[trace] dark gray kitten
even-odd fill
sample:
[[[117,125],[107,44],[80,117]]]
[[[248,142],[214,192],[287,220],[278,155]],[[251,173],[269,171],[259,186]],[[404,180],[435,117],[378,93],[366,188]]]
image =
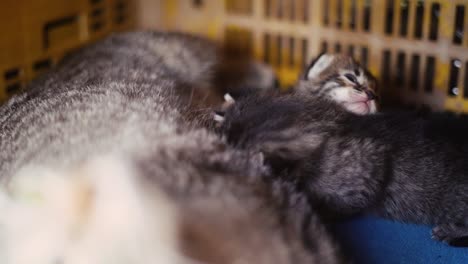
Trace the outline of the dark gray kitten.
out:
[[[18,170],[32,166],[45,167],[53,171],[68,170],[96,156],[119,156],[134,169],[132,176],[139,179],[148,190],[161,190],[175,211],[176,218],[171,223],[175,229],[176,252],[185,260],[166,263],[342,263],[340,254],[304,197],[296,193],[294,187],[288,183],[269,179],[261,158],[232,148],[212,132],[200,126],[196,115],[189,120],[185,114],[212,105],[209,92],[219,60],[215,46],[206,40],[181,34],[140,32],[112,36],[104,41],[84,49],[69,58],[53,72],[33,83],[29,90],[13,98],[0,108],[0,176],[7,189]],[[38,253],[37,263],[78,263],[73,252],[86,252],[96,247],[88,245],[94,242],[98,248],[105,247],[110,251],[94,251],[83,255],[89,259],[83,263],[106,263],[104,255],[112,251],[114,257],[129,257],[120,259],[118,263],[137,263],[131,256],[138,257],[141,240],[135,237],[136,244],[123,248],[113,247],[113,242],[90,231],[93,223],[87,217],[77,222],[79,229],[97,240],[82,240],[83,232],[71,233],[64,242],[59,242],[57,250]],[[1,245],[9,245],[8,250],[28,250],[34,241],[55,242],[48,232],[38,232],[45,237],[23,236],[21,240],[10,241],[0,233]],[[92,188],[83,195],[88,198],[79,200],[83,211],[87,211],[94,206],[93,197],[99,200],[99,189]],[[110,169],[98,170],[98,174],[114,174],[112,167],[121,168],[115,163],[111,163]],[[31,218],[20,221],[28,227],[32,227],[37,219]],[[156,210],[156,214],[165,219],[167,210]],[[158,249],[165,245],[166,237],[162,234]],[[129,214],[123,217],[130,221],[140,216]],[[112,203],[111,207],[118,211],[118,204]],[[34,171],[29,171],[30,178],[36,176]],[[121,234],[118,229],[110,234]],[[34,251],[41,251],[44,247],[40,246]]]
[[[267,162],[282,179],[294,182],[308,194],[310,200],[322,213],[343,216],[366,211],[397,220],[434,225],[433,235],[435,239],[459,246],[468,246],[468,121],[460,118],[444,115],[430,115],[424,116],[408,113],[395,113],[368,115],[358,115],[348,112],[339,105],[319,97],[306,97],[302,93],[283,96],[251,96],[238,101],[226,111],[221,129],[229,142],[240,147],[263,153]]]

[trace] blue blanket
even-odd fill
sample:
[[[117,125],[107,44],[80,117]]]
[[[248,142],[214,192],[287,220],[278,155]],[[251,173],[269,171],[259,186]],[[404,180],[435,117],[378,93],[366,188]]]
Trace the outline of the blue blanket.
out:
[[[346,253],[352,257],[353,263],[374,264],[429,264],[436,263],[445,264],[458,263],[468,264],[468,248],[455,248],[431,239],[431,228],[427,226],[400,223],[392,221],[369,216],[358,217],[339,224],[335,228],[336,234]]]

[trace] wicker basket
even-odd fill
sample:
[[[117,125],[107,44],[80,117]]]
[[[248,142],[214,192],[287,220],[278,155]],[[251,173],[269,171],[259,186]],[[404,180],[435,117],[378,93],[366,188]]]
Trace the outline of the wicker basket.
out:
[[[454,0],[310,0],[206,0],[190,1],[186,0],[172,1],[167,0],[160,3],[161,27],[205,34],[219,40],[224,40],[228,46],[237,48],[239,52],[250,52],[256,57],[274,65],[283,85],[289,85],[295,81],[304,64],[322,51],[343,52],[352,54],[370,69],[380,80],[381,94],[384,99],[397,99],[406,103],[416,105],[424,104],[436,110],[448,110],[458,112],[468,112],[468,34],[463,31],[468,29],[468,1]],[[147,27],[158,27],[145,22],[143,17],[141,25]],[[152,0],[142,0],[143,4]]]
[[[295,82],[303,67],[311,58],[323,51],[342,52],[352,54],[365,65],[380,79],[381,97],[388,101],[398,100],[413,105],[426,105],[436,110],[448,110],[456,112],[468,112],[468,34],[464,33],[468,26],[468,0],[258,0],[56,0],[2,0],[0,4],[0,26],[3,33],[0,42],[0,72],[4,75],[0,80],[0,99],[4,99],[10,94],[22,88],[24,84],[54,64],[67,52],[116,30],[128,29],[132,27],[177,30],[202,34],[223,42],[233,51],[253,56],[273,65],[285,87]]]
[[[29,80],[44,72],[58,62],[61,57],[82,45],[102,37],[112,31],[130,28],[134,24],[133,17],[136,12],[132,2],[127,0],[23,0],[1,0],[0,5],[0,32],[2,32],[0,42],[0,100],[4,100],[9,96],[21,90]]]

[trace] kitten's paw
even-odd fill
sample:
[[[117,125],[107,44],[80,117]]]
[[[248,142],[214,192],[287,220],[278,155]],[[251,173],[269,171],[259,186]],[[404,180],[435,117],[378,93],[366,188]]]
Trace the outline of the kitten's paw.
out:
[[[447,224],[442,224],[437,226],[432,229],[432,238],[439,241],[446,243],[452,246],[461,247],[468,247],[468,226],[463,224],[457,223],[449,223]]]
[[[225,118],[224,117],[224,112],[218,111],[214,111],[213,114],[213,119],[216,123],[220,124],[223,123]]]
[[[235,102],[234,98],[228,93],[227,92],[224,96],[224,99],[225,101],[223,105],[223,109],[225,110],[234,104]]]
[[[216,123],[218,123],[218,125],[222,124],[224,121],[224,114],[226,110],[232,106],[235,102],[235,101],[229,93],[226,93],[224,96],[224,100],[226,101],[222,104],[221,109],[222,110],[214,111],[213,114],[213,118]]]

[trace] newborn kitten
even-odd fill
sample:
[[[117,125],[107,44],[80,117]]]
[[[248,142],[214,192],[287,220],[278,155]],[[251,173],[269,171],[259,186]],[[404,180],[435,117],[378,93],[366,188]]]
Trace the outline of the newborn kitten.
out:
[[[297,85],[296,90],[313,96],[327,99],[337,103],[349,111],[358,114],[369,114],[377,112],[377,86],[375,78],[365,69],[350,56],[339,54],[322,54],[312,61],[302,78]]]
[[[229,142],[239,147],[263,153],[266,161],[283,180],[296,182],[308,195],[311,202],[324,213],[343,216],[365,211],[374,212],[382,216],[398,220],[437,226],[433,230],[433,238],[458,246],[468,246],[468,128],[468,121],[442,115],[427,115],[423,117],[417,114],[393,113],[374,115],[358,115],[343,110],[341,106],[319,97],[306,97],[298,94],[277,97],[267,96],[254,96],[237,101],[227,109],[221,129]]]
[[[271,180],[260,156],[231,148],[216,134],[200,126],[197,120],[188,120],[186,114],[206,105],[205,93],[214,80],[218,59],[215,45],[207,40],[188,35],[172,33],[137,32],[116,35],[86,48],[68,58],[57,68],[33,84],[25,93],[16,96],[0,107],[0,172],[2,184],[0,206],[7,217],[0,218],[0,263],[13,264],[89,263],[112,264],[166,263],[170,264],[225,263],[342,263],[341,256],[325,229],[304,198],[288,183]]]

